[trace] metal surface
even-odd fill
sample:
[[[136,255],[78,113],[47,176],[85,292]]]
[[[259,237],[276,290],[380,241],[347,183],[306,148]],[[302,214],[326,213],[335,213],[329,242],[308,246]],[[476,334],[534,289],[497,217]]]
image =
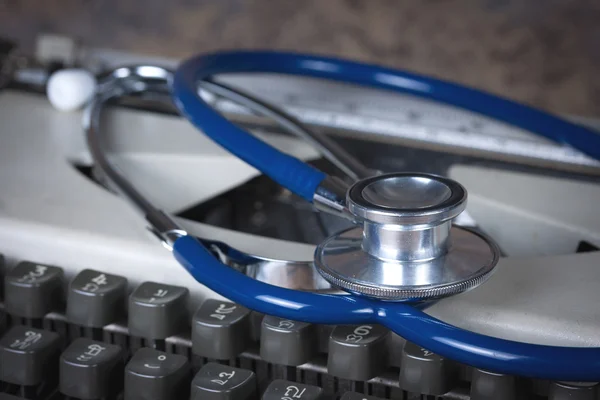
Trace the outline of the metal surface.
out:
[[[382,299],[399,301],[434,298],[455,294],[469,289],[485,281],[497,263],[500,251],[490,239],[472,232],[451,227],[452,222],[466,207],[467,193],[463,186],[452,180],[428,174],[408,173],[391,173],[361,180],[351,187],[347,195],[348,210],[362,223],[362,228],[353,228],[333,236],[318,246],[315,261],[318,270],[332,285],[354,293]]]
[[[331,176],[327,176],[317,188],[313,197],[313,203],[316,208],[321,211],[347,219],[354,221],[356,217],[349,210],[346,203],[346,194],[349,187],[347,184],[338,178]]]
[[[480,235],[462,228],[451,228],[452,244],[448,253],[428,261],[397,261],[381,259],[364,252],[362,228],[354,228],[347,230],[328,239],[317,248],[315,263],[321,274],[335,286],[352,293],[382,299],[399,301],[421,299],[433,299],[466,291],[486,281],[490,276],[498,260],[499,251],[492,242]]]
[[[362,247],[364,251],[377,258],[390,261],[427,261],[444,255],[448,251],[451,220],[457,216],[465,209],[467,194],[465,189],[459,184],[449,179],[423,174],[395,173],[367,179],[359,182],[352,187],[348,193],[348,205],[351,212],[363,221],[363,236]]]
[[[363,226],[363,232],[362,249],[370,255],[382,260],[404,262],[409,262],[428,261],[446,254],[448,250],[448,246],[450,230],[450,223],[445,223],[426,228],[413,230],[407,229],[411,226],[400,225],[384,224],[365,222]]]
[[[435,206],[448,199],[452,193],[449,187],[435,179],[413,176],[395,176],[375,181],[365,186],[361,192],[362,197],[376,206],[393,209],[406,209],[423,208]]]
[[[454,218],[464,210],[466,206],[467,194],[465,189],[458,183],[450,179],[422,173],[392,173],[370,178],[358,182],[349,190],[347,198],[349,211],[358,217],[372,223],[383,224],[393,224],[407,226],[403,229],[410,230],[423,228],[429,225],[436,225]]]

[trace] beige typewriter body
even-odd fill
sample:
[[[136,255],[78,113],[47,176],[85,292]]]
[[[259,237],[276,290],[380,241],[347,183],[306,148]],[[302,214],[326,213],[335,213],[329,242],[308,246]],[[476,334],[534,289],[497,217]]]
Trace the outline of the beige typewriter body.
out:
[[[598,164],[567,151],[566,177],[559,177],[456,163],[449,171],[449,176],[465,185],[469,193],[467,212],[481,228],[498,242],[505,253],[493,277],[485,284],[469,292],[443,300],[426,311],[451,324],[483,334],[526,342],[570,346],[600,346],[600,252],[575,253],[578,243],[584,241],[600,247],[600,177]],[[142,218],[126,202],[80,173],[72,164],[89,165],[91,161],[85,145],[80,112],[62,113],[54,110],[43,95],[10,89],[0,91],[0,251],[7,258],[7,269],[24,260],[61,266],[69,279],[82,269],[88,268],[125,276],[132,288],[145,280],[184,286],[190,289],[190,315],[203,299],[219,297],[194,281],[147,229]],[[109,152],[116,164],[150,199],[167,211],[175,213],[193,204],[213,198],[257,176],[258,172],[221,149],[179,117],[113,106],[107,114],[104,123]],[[302,260],[312,260],[314,246],[237,232],[188,220],[180,220],[187,229],[200,237],[223,241],[244,251],[269,257]],[[391,125],[387,116],[403,106],[388,103],[388,107],[370,115],[374,132],[379,131],[378,141],[406,139],[410,146],[432,145],[426,129],[418,130],[419,122],[404,128]],[[318,158],[318,153],[295,138],[261,132],[265,139],[284,151],[306,160]],[[347,133],[356,121],[349,118],[329,121],[321,119],[321,125],[329,125],[341,135]],[[297,111],[305,107],[305,118],[318,121],[320,117],[300,102],[293,107]],[[571,179],[567,174],[579,168],[588,179]],[[260,90],[261,81],[249,79],[247,87]],[[470,138],[485,137],[485,133],[473,132]],[[410,131],[420,140],[410,142]],[[440,126],[444,114],[432,126]],[[506,128],[505,139],[514,134]],[[532,141],[522,139],[523,148]]]

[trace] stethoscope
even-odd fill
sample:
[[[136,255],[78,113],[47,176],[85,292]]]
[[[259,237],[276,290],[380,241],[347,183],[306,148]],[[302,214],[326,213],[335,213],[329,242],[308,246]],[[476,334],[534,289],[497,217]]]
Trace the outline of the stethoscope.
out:
[[[433,301],[468,290],[482,284],[492,274],[499,257],[498,247],[491,239],[476,231],[455,226],[451,223],[466,207],[467,192],[459,183],[443,177],[418,173],[397,173],[385,174],[370,170],[325,137],[316,135],[283,112],[248,95],[211,80],[214,76],[229,73],[273,73],[323,78],[410,94],[457,106],[489,116],[571,146],[600,160],[600,135],[545,113],[467,88],[395,70],[330,58],[273,52],[232,52],[203,55],[184,61],[174,73],[160,67],[143,65],[116,69],[104,77],[84,116],[88,144],[99,178],[111,189],[128,199],[144,216],[151,230],[174,255],[177,260],[197,281],[220,295],[255,311],[288,319],[319,324],[381,324],[405,339],[444,357],[485,370],[514,375],[556,380],[600,381],[600,348],[557,347],[511,341],[463,330],[428,315],[421,310]],[[289,268],[288,281],[282,283],[268,276],[269,266],[277,260],[264,259],[239,251],[223,243],[193,237],[164,212],[152,206],[105,157],[99,128],[101,112],[106,102],[131,94],[173,102],[183,115],[212,140],[319,209],[353,222],[353,227],[336,234],[317,246],[313,263],[283,262],[279,264]],[[200,89],[231,99],[260,114],[273,118],[285,128],[311,142],[356,182],[349,185],[273,148],[227,120],[202,99]]]

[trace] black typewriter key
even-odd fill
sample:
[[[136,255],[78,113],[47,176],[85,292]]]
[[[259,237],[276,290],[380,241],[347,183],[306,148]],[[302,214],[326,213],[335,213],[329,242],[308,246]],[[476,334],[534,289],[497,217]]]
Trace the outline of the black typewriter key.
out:
[[[365,325],[355,326],[341,325],[335,327],[331,334],[329,341],[329,349],[327,367],[330,374],[337,377],[357,381],[365,381],[383,373],[388,368],[388,344],[390,335],[388,330],[378,325]]]
[[[6,272],[6,266],[4,257],[0,252],[0,299],[1,301],[4,297],[4,276]]]
[[[529,389],[531,393],[537,396],[542,397],[548,397],[548,392],[550,385],[550,381],[546,380],[538,379],[531,379],[529,382]]]
[[[23,397],[18,397],[10,394],[4,393],[0,393],[0,400],[25,400],[25,398]]]
[[[100,328],[118,321],[124,316],[125,303],[127,286],[127,281],[124,277],[112,275],[97,271],[87,269],[80,272],[70,283],[67,299],[67,318],[70,323],[89,328]]]
[[[250,312],[247,308],[228,302],[212,299],[208,299],[201,305],[193,316],[192,325],[192,353],[202,357],[219,360],[229,360],[246,350],[251,341],[250,333]]]
[[[457,371],[457,375],[459,380],[465,382],[471,382],[472,373],[473,367],[465,364],[455,363],[456,365]],[[532,382],[532,387],[534,386]]]
[[[61,342],[60,336],[56,333],[23,326],[15,326],[5,333],[0,340],[0,381],[22,386],[35,386],[41,384],[54,374],[57,368]]]
[[[262,322],[260,349],[260,355],[263,360],[276,364],[291,366],[296,366],[304,364],[314,358],[318,352],[318,336],[317,327],[312,324],[285,319],[272,316],[265,316]]]
[[[186,302],[189,293],[187,288],[151,282],[144,282],[129,296],[128,326],[131,335],[156,341],[161,341],[185,330],[188,325]],[[162,347],[161,342],[155,342],[156,347]]]
[[[191,378],[191,369],[186,357],[175,354],[171,354],[148,348],[142,348],[136,352],[127,365],[125,371],[125,385],[124,396],[125,400],[159,400],[182,399],[188,398]]]
[[[303,384],[282,380],[274,380],[267,388],[262,397],[262,400],[289,400],[287,399],[296,400],[319,400],[324,399],[324,395],[323,391],[320,387]]]
[[[206,363],[193,378],[191,386],[191,394],[190,398],[193,400],[239,400],[254,399],[256,396],[257,384],[255,374],[251,371],[243,369],[235,368],[215,363]]]
[[[549,400],[597,400],[599,392],[599,382],[553,382],[550,384],[548,396]]]
[[[41,320],[46,314],[61,309],[63,304],[63,270],[57,267],[38,264],[27,262],[22,262],[8,272],[4,282],[5,290],[5,310],[8,314],[28,320]]]
[[[328,348],[329,344],[329,339],[332,333],[335,328],[335,325],[323,325],[319,324],[317,325],[318,339],[318,352],[320,353],[327,354],[329,350]]]
[[[474,368],[472,374],[470,395],[472,400],[510,400],[517,399],[517,386],[515,377]]]
[[[457,382],[458,378],[458,371],[455,365],[450,361],[438,355],[411,342],[407,342],[403,349],[399,380],[400,388],[408,392],[425,394],[426,395],[441,395],[451,390]]]
[[[260,339],[262,319],[264,318],[264,314],[255,311],[251,311],[250,316],[250,324],[251,340],[254,342],[258,342]]]
[[[389,349],[389,362],[390,366],[399,368],[401,366],[403,355],[403,349],[406,343],[406,340],[395,333],[391,332],[389,342],[390,340]]]
[[[346,392],[341,396],[340,400],[384,400],[380,398],[373,396],[368,396],[363,394],[352,392]]]
[[[0,336],[2,336],[6,329],[8,324],[7,320],[7,316],[5,312],[1,310],[0,311]]]
[[[59,371],[60,373],[59,390],[63,395],[86,400],[113,397],[123,389],[123,353],[121,347],[85,338],[78,338],[69,345],[65,351],[61,354]]]

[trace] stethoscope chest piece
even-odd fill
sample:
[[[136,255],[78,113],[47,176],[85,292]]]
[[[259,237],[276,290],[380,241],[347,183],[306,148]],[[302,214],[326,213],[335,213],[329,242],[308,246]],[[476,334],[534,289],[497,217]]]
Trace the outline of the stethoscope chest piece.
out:
[[[439,298],[463,292],[485,282],[498,262],[499,250],[491,240],[476,232],[453,226],[452,222],[466,207],[467,193],[464,187],[452,180],[434,175],[414,173],[393,173],[368,178],[357,182],[348,191],[346,201],[348,209],[362,225],[339,233],[327,239],[316,250],[315,265],[323,277],[334,286],[357,295],[395,301],[415,301]]]

